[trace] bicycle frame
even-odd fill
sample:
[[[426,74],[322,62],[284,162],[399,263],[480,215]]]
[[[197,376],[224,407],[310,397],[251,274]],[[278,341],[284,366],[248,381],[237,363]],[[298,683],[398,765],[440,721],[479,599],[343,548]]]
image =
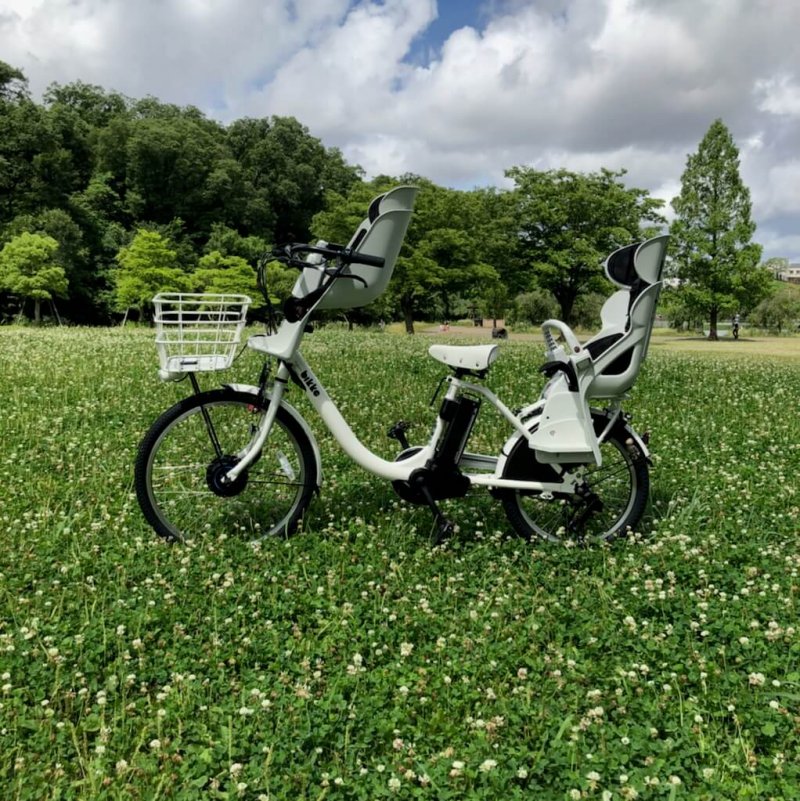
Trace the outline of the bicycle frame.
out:
[[[279,407],[284,402],[284,396],[289,380],[294,380],[303,387],[310,402],[343,451],[366,471],[390,481],[408,481],[414,471],[424,467],[434,454],[444,430],[444,421],[438,415],[430,440],[415,453],[400,461],[389,461],[375,454],[360,441],[347,422],[319,379],[298,351],[291,358],[279,361],[267,411],[260,423],[258,431],[246,451],[238,455],[240,460],[226,475],[232,483],[256,459],[268,437]],[[544,404],[542,399],[526,407],[517,416],[492,392],[484,387],[455,376],[448,376],[445,399],[453,400],[464,392],[477,394],[485,398],[515,430],[503,449],[500,457],[464,452],[459,462],[459,467],[484,472],[464,472],[471,485],[502,489],[514,489],[533,492],[573,494],[579,479],[580,470],[564,472],[561,483],[505,479],[501,477],[510,446],[520,437],[531,443],[532,425]],[[603,441],[612,428],[620,412],[616,403],[606,428],[598,440]],[[255,393],[258,387],[247,387]]]

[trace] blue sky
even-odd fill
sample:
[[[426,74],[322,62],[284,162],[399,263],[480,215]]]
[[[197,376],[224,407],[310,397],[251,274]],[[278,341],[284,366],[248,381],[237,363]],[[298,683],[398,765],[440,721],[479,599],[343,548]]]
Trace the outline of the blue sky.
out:
[[[450,186],[506,185],[504,170],[516,165],[591,171],[604,167],[628,170],[627,181],[668,202],[677,194],[686,160],[715,118],[724,119],[741,153],[741,173],[752,193],[754,217],[765,257],[783,256],[800,263],[800,3],[775,0],[384,0],[0,0],[0,58],[24,71],[36,96],[50,83],[83,80],[136,97],[150,95],[181,105],[193,104],[224,123],[242,116],[294,115],[328,146],[336,146],[369,174],[414,172]]]
[[[480,26],[487,16],[489,4],[480,0],[439,0],[437,7],[438,15],[412,44],[406,59],[409,63],[427,65],[431,59],[437,57],[442,46],[449,37],[453,31],[468,26],[476,27]]]

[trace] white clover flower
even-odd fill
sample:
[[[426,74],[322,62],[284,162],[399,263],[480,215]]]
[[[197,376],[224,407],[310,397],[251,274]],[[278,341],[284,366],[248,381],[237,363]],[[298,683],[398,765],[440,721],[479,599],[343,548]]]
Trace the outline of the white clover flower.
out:
[[[488,759],[481,763],[478,769],[480,772],[487,773],[494,769],[497,765],[497,761],[493,759]]]
[[[158,739],[154,739],[150,741],[149,746],[151,750],[155,751],[160,750],[161,746],[162,745],[160,740]]]
[[[389,789],[393,792],[397,792],[401,786],[401,782],[399,778],[394,776],[389,779],[388,784]]]
[[[400,646],[400,650],[401,656],[406,657],[410,656],[415,646],[412,643],[404,642]]]
[[[751,672],[748,677],[749,683],[752,686],[761,686],[765,683],[766,679],[763,673]]]

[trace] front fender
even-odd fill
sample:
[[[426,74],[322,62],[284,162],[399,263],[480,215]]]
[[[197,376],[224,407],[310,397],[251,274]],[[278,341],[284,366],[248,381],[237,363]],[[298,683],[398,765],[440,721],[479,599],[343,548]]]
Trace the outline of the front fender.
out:
[[[302,430],[307,437],[312,447],[316,466],[316,486],[318,490],[321,487],[323,479],[321,461],[321,454],[313,432],[301,414],[290,404],[284,400],[281,400],[281,406],[292,418]],[[222,385],[238,392],[258,396],[259,390],[258,386],[236,383],[230,383]],[[271,394],[268,390],[264,396],[271,401]]]

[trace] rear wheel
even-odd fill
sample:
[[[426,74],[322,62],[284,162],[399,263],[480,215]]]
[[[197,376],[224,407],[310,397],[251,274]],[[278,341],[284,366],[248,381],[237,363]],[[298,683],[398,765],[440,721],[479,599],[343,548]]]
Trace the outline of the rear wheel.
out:
[[[254,395],[222,388],[193,396],[178,403],[157,419],[140,444],[135,467],[135,486],[138,500],[145,518],[159,535],[171,540],[185,540],[201,536],[226,534],[252,541],[276,534],[289,535],[294,532],[316,489],[317,467],[315,452],[304,430],[285,409],[280,406],[269,436],[259,456],[234,482],[226,483],[225,475],[237,463],[255,435],[269,402],[259,403]]]
[[[644,512],[649,492],[649,474],[646,460],[624,424],[618,422],[601,445],[602,465],[553,465],[539,463],[523,438],[519,441],[509,457],[509,464],[514,466],[514,477],[552,482],[557,481],[561,470],[580,471],[581,478],[576,493],[549,496],[520,490],[509,490],[499,493],[507,518],[518,534],[527,539],[535,537],[556,542],[570,540],[608,540],[636,526]],[[598,436],[604,430],[609,420],[604,413],[592,410],[592,419]]]

